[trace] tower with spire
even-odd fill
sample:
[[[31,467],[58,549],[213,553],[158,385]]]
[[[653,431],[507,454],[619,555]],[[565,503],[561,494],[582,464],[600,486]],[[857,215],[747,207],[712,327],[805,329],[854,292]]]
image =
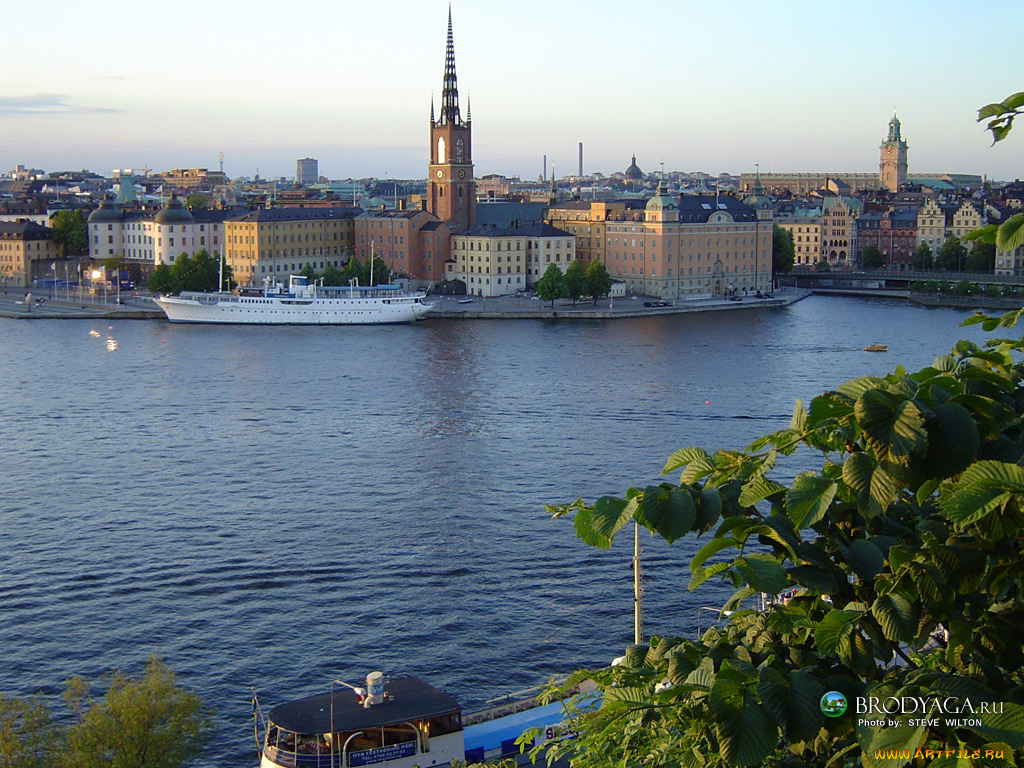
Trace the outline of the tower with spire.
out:
[[[462,119],[460,111],[452,29],[451,10],[449,6],[445,62],[440,114],[435,117],[433,98],[431,100],[429,161],[427,187],[427,210],[456,229],[471,227],[475,222],[475,185],[471,149],[471,113],[467,102],[466,120]]]
[[[902,139],[900,122],[894,110],[894,115],[890,121],[888,135],[880,146],[879,180],[882,186],[891,192],[895,192],[906,183],[908,166],[907,157],[907,143]]]

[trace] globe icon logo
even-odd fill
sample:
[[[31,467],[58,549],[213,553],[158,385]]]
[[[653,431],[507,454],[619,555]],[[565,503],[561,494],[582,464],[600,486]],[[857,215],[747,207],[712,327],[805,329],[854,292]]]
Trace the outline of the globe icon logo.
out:
[[[838,717],[844,714],[847,709],[847,701],[845,696],[841,692],[835,691],[829,691],[823,695],[820,701],[820,709],[827,717]]]

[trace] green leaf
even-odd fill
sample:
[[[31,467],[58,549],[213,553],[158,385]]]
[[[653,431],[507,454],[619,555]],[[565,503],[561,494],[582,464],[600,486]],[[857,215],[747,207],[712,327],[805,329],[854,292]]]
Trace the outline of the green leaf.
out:
[[[584,542],[593,546],[607,548],[616,532],[632,519],[637,509],[636,499],[628,502],[621,498],[605,496],[598,499],[589,513],[577,512],[574,522],[577,534]]]
[[[977,122],[999,115],[1006,111],[1005,106],[1001,103],[991,103],[979,108],[978,113]]]
[[[913,640],[917,633],[919,618],[919,612],[914,604],[902,596],[894,592],[882,596],[878,596],[871,607],[871,613],[879,623],[886,638],[893,641],[906,642]]]
[[[820,684],[809,674],[799,671],[793,671],[786,674],[772,667],[764,667],[759,670],[757,690],[762,706],[776,724],[780,726],[790,742],[808,741],[816,735],[824,720],[820,707],[820,701],[824,692]]]
[[[791,488],[787,494],[786,505],[787,513],[793,522],[796,529],[801,530],[810,526],[819,521],[825,514],[836,493],[837,487],[833,481],[812,473],[804,473],[795,478]]]
[[[691,592],[710,578],[731,569],[732,564],[727,562],[719,562],[708,567],[699,569],[692,572],[688,588]]]
[[[861,746],[862,762],[864,768],[900,768],[908,763],[924,739],[926,730],[924,725],[907,726],[908,718],[902,718],[899,725],[878,727],[856,726],[858,740]],[[897,757],[897,755],[906,755],[906,757]]]
[[[791,577],[799,584],[816,593],[826,595],[835,594],[839,588],[838,582],[832,573],[817,567],[808,565],[800,565],[790,569]]]
[[[741,546],[741,542],[735,538],[720,536],[716,536],[709,541],[695,554],[690,563],[690,567],[691,571],[697,571],[704,563],[708,558],[727,548]]]
[[[997,233],[996,246],[998,250],[1006,252],[1012,251],[1024,243],[1024,213],[1020,213],[1012,216],[1000,225]]]
[[[1017,465],[994,461],[980,461],[972,465],[961,474],[954,492],[939,499],[939,507],[950,520],[960,524],[969,524],[981,519],[1004,504],[1015,494],[1024,494],[1024,469]]]
[[[738,501],[741,506],[748,507],[752,506],[772,495],[786,491],[785,487],[769,480],[764,477],[758,477],[743,485]]]
[[[928,447],[928,438],[925,426],[926,420],[920,408],[911,400],[895,400],[885,393],[875,390],[863,393],[855,405],[856,418],[877,461],[892,475],[891,465],[912,472],[925,455]]]
[[[866,392],[885,385],[884,379],[876,377],[860,377],[848,381],[836,388],[835,391],[853,400],[857,400]]]
[[[789,428],[797,432],[803,432],[806,427],[807,414],[803,408],[802,403],[799,399],[795,401],[794,409]]]
[[[863,452],[858,452],[847,457],[843,464],[843,480],[854,493],[859,511],[866,517],[870,518],[880,515],[894,500],[897,493],[897,481],[881,468],[870,454]]]
[[[739,557],[734,562],[734,567],[747,584],[756,591],[771,595],[776,595],[784,589],[788,583],[787,573],[781,564],[769,555],[756,554]]]
[[[720,492],[712,488],[705,488],[700,491],[698,499],[696,519],[693,528],[696,532],[702,532],[712,527],[721,516],[723,506]]]
[[[690,464],[697,460],[710,458],[706,451],[697,447],[688,447],[677,450],[670,455],[662,469],[661,474],[665,474]]]
[[[1018,109],[1022,106],[1024,106],[1024,92],[1019,92],[1003,100],[1001,105],[1005,111],[1010,111]]]
[[[973,726],[972,730],[991,741],[999,741],[1007,743],[1015,749],[1024,748],[1024,706],[1015,703],[1004,702],[1002,713],[988,713],[979,716],[982,721],[982,726]]]
[[[981,441],[977,427],[969,411],[958,402],[946,402],[933,408],[938,423],[932,431],[932,438],[925,464],[931,477],[945,478],[953,476],[963,471],[976,458]]]
[[[714,715],[716,730],[723,757],[729,766],[759,766],[777,745],[779,729],[756,700],[754,678],[733,667],[731,661],[725,661],[717,676],[708,697],[708,705]]]
[[[689,490],[670,486],[648,486],[643,492],[639,506],[644,521],[647,527],[656,532],[670,544],[690,532],[696,517],[696,509]]]
[[[842,547],[846,560],[860,579],[870,581],[878,574],[884,570],[884,557],[882,553],[872,542],[862,539],[856,539],[847,547]]]
[[[814,645],[823,655],[830,655],[836,652],[841,643],[848,642],[853,630],[853,624],[862,614],[858,612],[832,609],[819,623],[814,632]]]

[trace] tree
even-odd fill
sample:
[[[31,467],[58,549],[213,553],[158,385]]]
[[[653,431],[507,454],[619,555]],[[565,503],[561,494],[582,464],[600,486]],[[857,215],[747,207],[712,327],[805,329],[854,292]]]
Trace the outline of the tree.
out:
[[[789,273],[792,269],[795,261],[795,246],[792,232],[773,223],[772,251],[773,274]]]
[[[979,240],[975,240],[972,244],[969,255],[966,262],[968,271],[972,272],[989,273],[994,273],[996,249],[995,243],[986,242]]]
[[[989,120],[985,128],[992,133],[994,144],[1004,139],[1011,130],[1014,118],[1019,115],[1024,104],[1024,92],[1019,92],[1008,97],[1001,102],[986,105],[978,110],[978,121]],[[979,239],[993,244],[1002,252],[1012,251],[1024,243],[1024,213],[1019,213],[1009,217],[1000,224],[989,225],[967,235],[964,239]]]
[[[936,260],[939,267],[948,271],[963,271],[964,263],[967,253],[959,238],[955,236],[951,236],[941,246]]]
[[[185,207],[190,210],[207,210],[210,206],[210,200],[208,196],[202,194],[194,193],[187,196],[185,202]]]
[[[553,308],[554,299],[563,297],[565,294],[563,282],[563,274],[557,265],[553,264],[549,264],[545,272],[536,284],[535,288],[538,295],[542,301],[550,301]]]
[[[831,272],[831,266],[828,261],[828,260],[822,257],[814,264],[814,268],[816,272]]]
[[[147,288],[150,292],[160,294],[172,294],[172,277],[170,267],[166,264],[158,264],[148,279]]]
[[[320,277],[318,274],[310,263],[307,262],[299,271],[299,275],[306,277],[309,284],[311,284]]]
[[[913,254],[911,266],[915,269],[920,270],[927,270],[932,268],[934,264],[933,256],[931,247],[926,242],[921,242]]]
[[[335,286],[348,284],[341,271],[332,265],[328,265],[325,269],[322,277],[324,286]]]
[[[541,745],[549,759],[567,757],[571,766],[866,766],[1011,766],[1024,761],[1024,466],[1024,403],[1018,398],[1024,381],[1024,341],[999,338],[980,346],[965,340],[918,372],[859,377],[813,399],[807,409],[797,402],[789,427],[754,440],[746,449],[708,452],[694,446],[673,452],[661,472],[678,478],[627,489],[624,495],[547,507],[554,516],[573,515],[576,535],[590,545],[605,547],[632,520],[669,542],[713,532],[691,560],[690,590],[717,579],[736,590],[723,606],[722,623],[695,640],[656,637],[627,649],[623,666],[575,673],[565,685],[590,677],[603,693],[599,710],[579,714],[580,738]],[[788,478],[801,447],[824,461],[784,483],[771,479],[778,458],[786,456]],[[1015,325],[1023,309],[993,319],[977,314],[965,323],[982,323],[986,332]],[[900,705],[868,721],[863,708],[871,698]],[[743,609],[743,600],[759,593],[780,597],[759,610]],[[923,721],[902,703],[915,697],[933,708]],[[970,722],[947,708],[973,701]],[[846,715],[825,705],[841,698]]]
[[[577,260],[573,260],[568,266],[563,278],[563,284],[566,297],[570,298],[575,306],[577,300],[587,294],[587,275],[582,263]]]
[[[863,269],[878,269],[884,267],[885,263],[885,257],[876,246],[872,245],[865,246],[861,255],[860,264]]]
[[[55,763],[58,740],[56,730],[50,718],[49,712],[42,700],[37,698],[26,700],[5,697],[0,693],[0,766],[7,768],[47,768]]]
[[[65,209],[57,212],[51,220],[52,237],[53,241],[61,245],[64,258],[74,255],[84,255],[88,249],[88,238],[87,223],[80,210],[69,210]]]
[[[605,265],[598,260],[595,259],[590,261],[586,270],[586,289],[585,293],[593,299],[595,306],[598,299],[608,295],[610,293],[612,282],[611,277]]]
[[[95,702],[88,699],[89,683],[80,676],[69,680],[64,696],[77,719],[66,731],[67,764],[82,768],[177,768],[198,754],[211,726],[198,696],[178,686],[173,672],[157,656],[148,659],[142,679],[132,679],[115,670],[110,676],[109,687],[101,700]]]

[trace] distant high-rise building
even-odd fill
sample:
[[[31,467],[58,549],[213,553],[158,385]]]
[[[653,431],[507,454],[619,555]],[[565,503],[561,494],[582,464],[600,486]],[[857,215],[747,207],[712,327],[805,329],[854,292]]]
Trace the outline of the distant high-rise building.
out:
[[[435,120],[433,102],[431,106],[430,129],[430,147],[426,199],[427,210],[454,228],[466,228],[475,224],[475,199],[476,195],[471,148],[471,114],[468,107],[466,120],[462,120],[459,108],[451,16],[449,9],[445,65],[440,116]]]
[[[305,158],[297,160],[296,183],[300,186],[309,186],[317,183],[319,176],[317,159],[311,158]]]
[[[883,187],[891,192],[895,192],[907,182],[907,143],[901,138],[900,127],[900,122],[895,113],[889,123],[889,130],[887,138],[880,146],[879,179]]]

